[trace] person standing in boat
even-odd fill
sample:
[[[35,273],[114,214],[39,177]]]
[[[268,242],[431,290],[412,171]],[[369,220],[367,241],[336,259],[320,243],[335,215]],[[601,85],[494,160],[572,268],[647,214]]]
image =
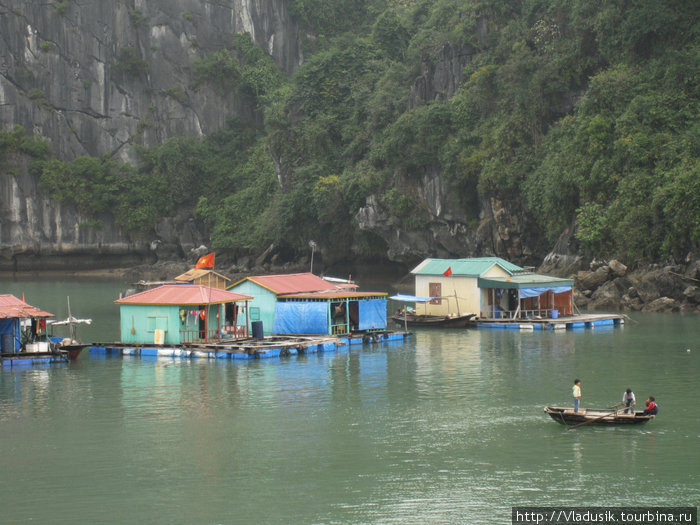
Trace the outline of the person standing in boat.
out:
[[[581,397],[581,379],[575,379],[572,394],[573,392],[574,404],[574,412],[577,413],[579,408],[579,405]]]
[[[645,409],[643,413],[643,415],[656,415],[658,412],[658,407],[655,402],[655,398],[653,396],[649,396],[648,400],[647,400]]]
[[[624,413],[630,413],[630,412],[634,413],[634,408],[636,405],[636,399],[634,393],[629,387],[623,394],[622,399],[622,403],[626,406]]]

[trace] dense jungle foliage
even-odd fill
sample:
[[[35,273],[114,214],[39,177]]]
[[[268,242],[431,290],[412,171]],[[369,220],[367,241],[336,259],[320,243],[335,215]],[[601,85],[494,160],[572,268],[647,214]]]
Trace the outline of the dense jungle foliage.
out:
[[[523,204],[549,247],[572,224],[581,249],[592,254],[650,261],[673,255],[682,257],[700,243],[699,3],[689,0],[329,0],[291,0],[291,10],[306,29],[305,64],[288,79],[247,35],[237,35],[230,46],[194,63],[192,89],[206,82],[220,90],[246,94],[265,116],[262,128],[232,120],[227,128],[203,140],[183,136],[142,152],[144,162],[136,168],[109,159],[79,158],[67,163],[50,159],[46,150],[33,147],[43,188],[90,215],[112,209],[121,225],[133,232],[147,232],[158,217],[174,215],[178,209],[190,207],[210,226],[213,249],[257,253],[272,243],[290,250],[306,250],[309,238],[338,249],[351,245],[369,251],[377,247],[357,230],[353,217],[369,195],[378,195],[394,216],[409,228],[420,228],[428,219],[411,197],[393,183],[399,175],[417,180],[427,169],[438,169],[475,227],[481,199],[491,196]],[[458,87],[448,100],[408,100],[412,86],[424,65],[435,65],[446,49],[468,58]],[[17,131],[0,136],[0,152],[24,140]]]

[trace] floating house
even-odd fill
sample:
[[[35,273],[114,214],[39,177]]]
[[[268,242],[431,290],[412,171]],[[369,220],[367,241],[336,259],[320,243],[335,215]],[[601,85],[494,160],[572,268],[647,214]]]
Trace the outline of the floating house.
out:
[[[114,301],[120,308],[121,341],[125,343],[145,343],[168,344],[219,342],[224,338],[248,337],[247,302],[254,299],[250,296],[201,285],[167,284],[141,292]]]
[[[256,276],[247,277],[231,286],[229,290],[255,297],[249,303],[249,322],[262,322],[264,334],[317,334],[338,335],[361,331],[377,331],[386,329],[386,293],[360,292],[347,287],[347,283],[334,284],[311,273]]]
[[[28,352],[49,351],[46,329],[46,319],[54,316],[52,314],[30,305],[10,294],[2,294],[0,298],[0,341],[2,354],[14,354],[23,350]],[[24,329],[21,323],[29,319],[29,324]],[[43,346],[34,346],[40,343]]]
[[[194,268],[174,278],[175,283],[179,283],[201,285],[219,289],[226,290],[230,284],[231,280],[223,275],[218,273],[211,269],[206,269]]]
[[[74,354],[57,347],[50,339],[47,333],[47,319],[54,315],[28,304],[12,295],[0,295],[0,364],[4,367],[12,367],[28,365],[39,365],[57,362],[65,362],[79,354],[81,349]]]
[[[415,278],[415,296],[426,296],[434,298],[418,306],[422,315],[448,315],[456,313],[475,313],[482,319],[501,319],[556,318],[561,315],[573,315],[573,280],[540,275],[497,257],[457,259],[426,259],[411,271]]]

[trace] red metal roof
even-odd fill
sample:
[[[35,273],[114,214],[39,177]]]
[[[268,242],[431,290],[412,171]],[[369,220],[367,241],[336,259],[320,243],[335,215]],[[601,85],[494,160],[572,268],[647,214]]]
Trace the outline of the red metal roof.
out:
[[[32,318],[38,318],[53,317],[53,314],[46,312],[28,304],[14,296],[9,294],[0,295],[0,318],[19,318],[23,319]]]
[[[247,279],[279,295],[284,294],[337,290],[336,286],[311,273],[307,272],[308,273],[268,275],[246,277]]]
[[[366,298],[370,297],[377,298],[385,297],[389,294],[381,292],[368,292],[350,291],[342,289],[334,291],[328,291],[312,293],[302,293],[286,294],[280,297],[284,298],[317,299],[323,299]]]
[[[183,282],[192,282],[196,279],[210,274],[214,275],[223,279],[226,281],[230,281],[231,279],[210,269],[199,269],[193,268],[182,274],[178,276],[173,279],[174,281]]]
[[[253,299],[253,297],[223,290],[200,285],[180,284],[170,284],[161,286],[137,293],[115,301],[116,304],[159,305],[191,305],[218,304]]]

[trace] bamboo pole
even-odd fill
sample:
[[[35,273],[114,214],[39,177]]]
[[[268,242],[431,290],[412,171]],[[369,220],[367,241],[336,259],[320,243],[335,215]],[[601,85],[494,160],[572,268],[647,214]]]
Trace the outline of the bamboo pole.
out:
[[[69,321],[69,336],[71,340],[71,345],[75,338],[74,329],[72,321],[72,316],[70,304],[70,298],[71,297],[67,296],[68,319]]]

